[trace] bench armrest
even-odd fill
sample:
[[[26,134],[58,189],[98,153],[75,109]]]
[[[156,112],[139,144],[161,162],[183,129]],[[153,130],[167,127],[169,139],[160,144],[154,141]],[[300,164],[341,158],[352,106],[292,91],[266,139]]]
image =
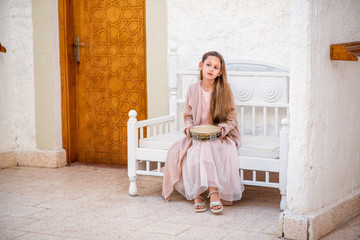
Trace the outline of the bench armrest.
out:
[[[127,123],[128,130],[128,134],[133,135],[136,131],[136,135],[139,131],[140,135],[140,139],[144,138],[144,130],[146,131],[147,137],[152,136],[159,134],[167,133],[171,131],[175,130],[175,116],[170,115],[161,117],[144,120],[139,121],[138,122],[136,118],[137,114],[135,110],[131,110],[129,113],[129,117],[130,117]]]
[[[155,118],[145,120],[137,121],[136,126],[138,128],[144,127],[148,127],[150,126],[164,123],[169,122],[175,121],[175,116],[168,115],[166,116]]]

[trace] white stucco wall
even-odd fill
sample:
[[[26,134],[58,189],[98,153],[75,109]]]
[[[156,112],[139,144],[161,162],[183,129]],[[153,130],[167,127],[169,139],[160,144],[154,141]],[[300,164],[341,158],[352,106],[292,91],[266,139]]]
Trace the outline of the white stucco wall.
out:
[[[167,22],[166,1],[162,0],[146,0],[146,47],[147,87],[148,111],[148,118],[164,116],[168,114],[168,103],[166,100],[168,97],[167,72],[167,41],[168,37],[167,32]]]
[[[0,168],[17,165],[28,166],[57,167],[65,165],[65,153],[62,148],[61,109],[61,97],[59,55],[58,15],[57,0],[43,1],[22,0],[18,1],[5,0],[0,2],[0,42],[7,48],[7,53],[0,53],[0,101],[1,105],[0,118]]]
[[[191,68],[196,67],[202,56],[205,52],[212,50],[218,51],[224,56],[225,60],[230,59],[245,59],[266,61],[283,65],[289,66],[290,62],[290,0],[279,0],[275,1],[259,0],[246,1],[230,0],[223,1],[211,0],[197,0],[199,1],[187,0],[182,1],[174,0],[167,0],[168,18],[168,32],[169,46],[175,45],[178,47],[179,63],[179,67]]]
[[[319,1],[303,0],[293,0],[292,5],[292,27],[293,51],[291,63],[290,106],[290,151],[288,171],[288,198],[289,210],[294,213],[303,214],[317,210],[331,203],[360,191],[360,77],[360,62],[331,61],[329,57],[330,44],[355,41],[360,40],[360,1],[356,0]]]
[[[35,124],[34,80],[33,63],[33,36],[31,0],[23,0],[21,1],[0,1],[0,40],[2,45],[6,47],[8,53],[0,53],[0,101],[1,105],[0,118],[0,151],[6,151],[14,149],[36,149]]]

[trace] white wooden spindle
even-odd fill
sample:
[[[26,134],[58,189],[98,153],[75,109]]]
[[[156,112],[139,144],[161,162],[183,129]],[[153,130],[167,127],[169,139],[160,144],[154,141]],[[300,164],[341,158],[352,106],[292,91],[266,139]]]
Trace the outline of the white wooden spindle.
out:
[[[264,128],[263,133],[263,135],[266,136],[267,134],[267,107],[263,107],[263,130]]]
[[[161,162],[157,162],[157,172],[160,172],[161,168]]]
[[[244,179],[244,170],[242,168],[240,171],[241,177],[241,181],[245,180]]]
[[[254,169],[253,174],[253,181],[256,181],[256,171]]]
[[[144,137],[144,133],[143,135],[144,130],[143,132],[143,127],[141,127],[140,130],[140,139],[143,139]]]
[[[286,108],[287,119],[288,118],[289,120],[289,108]]]
[[[275,128],[275,132],[276,136],[279,136],[279,129],[278,127],[279,123],[278,119],[279,115],[279,112],[278,107],[275,107],[275,122],[274,124]]]
[[[241,107],[241,121],[240,119],[241,125],[241,130],[240,130],[242,135],[243,133],[244,135],[244,107]]]
[[[269,180],[269,173],[270,172],[266,171],[266,181],[268,184]]]
[[[147,137],[150,137],[150,134],[151,126],[147,126],[146,129]]]
[[[152,136],[156,136],[157,129],[158,125],[154,125],[152,129],[153,131],[153,132]]]
[[[163,128],[164,128],[163,124],[160,124],[159,134],[162,134],[163,132]]]
[[[146,161],[146,171],[150,171],[150,161]]]
[[[255,112],[255,106],[253,106],[252,109],[252,135],[255,135],[255,115],[256,117]]]

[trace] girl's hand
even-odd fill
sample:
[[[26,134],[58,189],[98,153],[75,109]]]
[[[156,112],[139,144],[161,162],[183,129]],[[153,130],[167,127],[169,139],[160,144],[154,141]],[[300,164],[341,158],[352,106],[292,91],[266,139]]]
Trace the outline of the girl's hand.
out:
[[[187,137],[188,138],[190,139],[190,129],[194,126],[190,126],[188,127],[184,130],[185,134]]]
[[[226,131],[226,127],[223,125],[219,124],[218,126],[221,130],[221,135],[220,140],[223,144],[224,140],[226,143],[230,143],[228,138],[227,137],[228,132]]]
[[[221,135],[220,140],[224,139],[225,138],[227,134],[224,126],[218,126],[221,130]]]

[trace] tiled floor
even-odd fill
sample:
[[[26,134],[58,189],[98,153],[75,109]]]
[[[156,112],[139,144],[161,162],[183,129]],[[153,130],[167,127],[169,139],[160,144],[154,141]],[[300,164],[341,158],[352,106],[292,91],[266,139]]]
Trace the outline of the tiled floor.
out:
[[[197,214],[192,211],[192,202],[186,201],[180,194],[174,194],[171,202],[164,202],[160,194],[162,178],[152,177],[139,177],[138,181],[139,195],[133,198],[128,195],[128,181],[126,168],[108,168],[91,166],[73,165],[74,166],[57,169],[18,167],[0,170],[0,239],[257,239],[277,239],[280,197],[277,189],[246,187],[243,199],[232,206],[225,207],[223,215],[215,216],[209,211]],[[325,237],[326,240],[341,239],[360,239],[360,216],[345,226]]]

